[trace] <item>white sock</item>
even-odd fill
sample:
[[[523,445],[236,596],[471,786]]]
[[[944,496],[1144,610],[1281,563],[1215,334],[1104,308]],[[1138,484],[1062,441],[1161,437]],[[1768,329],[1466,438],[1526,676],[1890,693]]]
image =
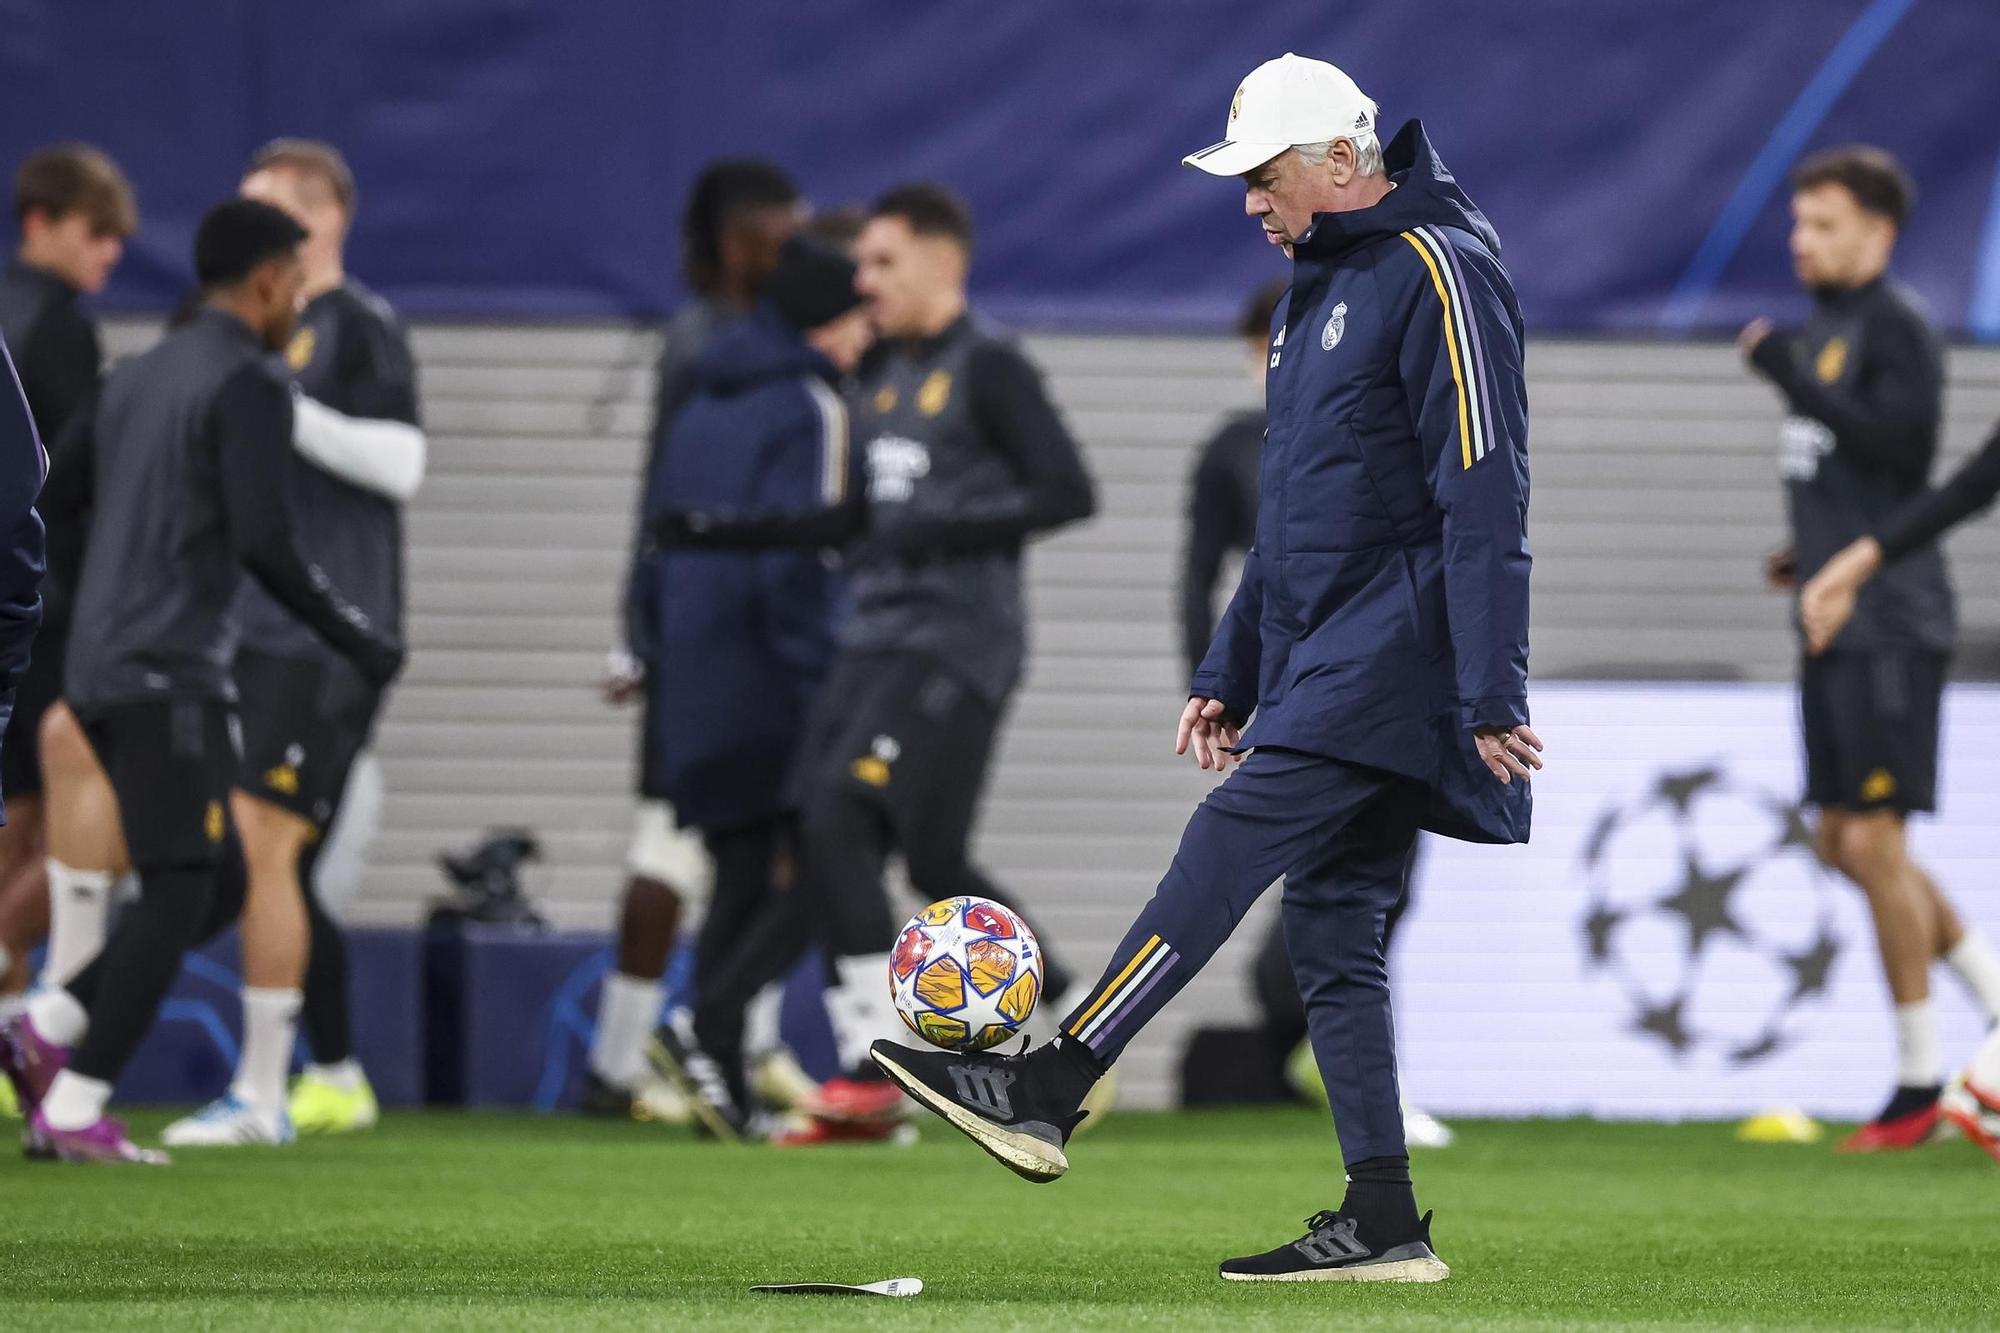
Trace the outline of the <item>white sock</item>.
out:
[[[103,1116],[111,1091],[110,1083],[82,1076],[67,1068],[57,1075],[41,1105],[41,1113],[51,1127],[66,1130],[78,1130],[93,1124]]]
[[[42,980],[53,985],[62,986],[94,958],[104,944],[114,876],[107,871],[74,869],[51,857],[46,862],[51,912],[51,924]]]
[[[2000,1097],[2000,1028],[1996,1028],[1985,1040],[1975,1055],[1968,1071],[1968,1079],[1988,1098]]]
[[[36,1032],[43,1040],[56,1045],[68,1047],[76,1045],[88,1030],[88,1012],[74,996],[59,986],[44,986],[36,990],[29,998],[27,1012]]]
[[[826,990],[825,1001],[843,1071],[858,1068],[868,1059],[869,1044],[878,1039],[900,1040],[907,1031],[896,1017],[886,980],[891,958],[890,953],[840,958],[835,963],[837,982]]]
[[[747,1057],[751,1062],[782,1047],[781,1026],[782,1005],[786,987],[784,980],[768,983],[750,1003],[746,1010],[744,1048]]]
[[[286,1086],[303,994],[297,988],[264,988],[245,986],[241,991],[244,1020],[244,1040],[231,1093],[261,1113],[275,1118],[287,1105]]]
[[[661,980],[636,977],[615,971],[607,976],[601,991],[596,1028],[590,1051],[590,1067],[602,1080],[616,1088],[630,1090],[642,1074],[646,1038],[659,1021],[664,998],[664,986]]]
[[[1943,961],[1954,972],[1984,1010],[1990,1020],[2000,1020],[2000,958],[1982,934],[1968,929],[1958,944],[1944,954]]]
[[[365,1072],[356,1059],[351,1057],[334,1064],[312,1064],[307,1067],[306,1074],[345,1092],[358,1092],[365,1083]]]
[[[1898,1084],[1910,1087],[1929,1087],[1939,1084],[1942,1065],[1942,1045],[1934,1011],[1929,1000],[1894,1007],[1898,1039]]]

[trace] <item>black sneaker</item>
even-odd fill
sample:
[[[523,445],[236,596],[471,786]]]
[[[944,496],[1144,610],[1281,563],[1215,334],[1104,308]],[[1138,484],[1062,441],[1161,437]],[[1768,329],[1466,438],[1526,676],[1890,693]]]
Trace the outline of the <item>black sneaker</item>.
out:
[[[586,1083],[578,1107],[580,1113],[588,1116],[612,1119],[633,1119],[633,1098],[630,1092],[606,1081],[592,1070],[587,1073]]]
[[[869,1052],[874,1063],[916,1101],[942,1117],[1018,1175],[1038,1183],[1056,1180],[1069,1169],[1063,1147],[1086,1114],[1049,1085],[1056,1080],[1042,1077],[1041,1059],[1056,1053],[1049,1045],[1013,1056],[917,1050],[886,1041],[876,1041]]]
[[[661,1077],[680,1089],[687,1098],[698,1127],[712,1137],[731,1143],[755,1136],[745,1100],[736,1093],[718,1062],[697,1045],[685,1011],[674,1013],[656,1029],[646,1051],[649,1062]]]
[[[1448,1278],[1450,1269],[1432,1251],[1429,1234],[1431,1214],[1425,1212],[1412,1234],[1392,1238],[1375,1234],[1358,1219],[1329,1209],[1306,1220],[1308,1235],[1263,1254],[1227,1260],[1219,1266],[1220,1277],[1234,1281],[1368,1281],[1426,1283]]]

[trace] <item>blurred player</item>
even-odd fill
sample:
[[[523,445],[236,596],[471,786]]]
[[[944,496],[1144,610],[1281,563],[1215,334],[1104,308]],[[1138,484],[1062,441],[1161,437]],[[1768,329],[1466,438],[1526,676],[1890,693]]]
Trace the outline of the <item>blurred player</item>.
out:
[[[246,584],[238,611],[243,637],[233,666],[245,752],[229,805],[242,856],[226,851],[210,930],[241,920],[244,1039],[232,1084],[224,1096],[164,1132],[167,1146],[229,1146],[286,1142],[298,1133],[337,1133],[368,1128],[377,1121],[377,1103],[352,1046],[345,934],[309,886],[350,776],[383,704],[383,695],[262,586]],[[304,227],[302,310],[283,357],[299,388],[294,439],[285,467],[299,548],[386,634],[401,637],[403,549],[401,510],[422,483],[427,445],[418,423],[415,368],[405,333],[387,303],[346,273],[343,253],[358,195],[349,167],[336,149],[316,141],[280,138],[254,155],[240,192],[282,210]],[[313,1059],[287,1097],[287,1079],[301,1012]]]
[[[872,1056],[902,1087],[1019,1174],[1037,1181],[1061,1177],[1084,1091],[1209,959],[1260,894],[1282,875],[1287,942],[1333,1111],[1348,1183],[1340,1207],[1315,1213],[1303,1238],[1221,1265],[1232,1281],[1435,1281],[1449,1275],[1416,1208],[1401,1117],[1383,933],[1386,914],[1402,895],[1420,828],[1478,841],[1521,842],[1529,830],[1528,782],[1541,742],[1527,725],[1528,479],[1521,320],[1492,228],[1438,161],[1418,121],[1380,147],[1373,102],[1333,65],[1289,55],[1253,70],[1232,99],[1226,139],[1184,160],[1211,174],[1242,179],[1247,211],[1294,262],[1294,282],[1270,341],[1269,412],[1256,543],[1182,714],[1176,742],[1206,769],[1243,761],[1192,816],[1172,865],[1090,994],[1053,1042],[1011,1057],[915,1051],[878,1041]]]
[[[114,161],[86,144],[62,144],[40,151],[23,163],[14,181],[14,209],[21,237],[14,259],[0,276],[0,325],[43,444],[56,449],[68,421],[89,407],[96,395],[102,359],[98,330],[80,297],[101,292],[138,222],[131,187]],[[28,981],[27,950],[47,933],[51,903],[43,818],[39,727],[60,693],[69,590],[49,588],[31,663],[18,682],[15,706],[0,748],[0,785],[8,799],[9,824],[0,833],[0,995],[20,990]],[[108,905],[110,887],[89,876],[76,880],[57,865],[56,911],[92,919],[67,934],[95,951]],[[66,977],[89,960],[84,957],[51,959],[52,970]]]
[[[1931,547],[1949,529],[1990,507],[2000,492],[2000,427],[1996,427],[1980,450],[1935,491],[1911,501],[1871,523],[1869,535],[1858,538],[1831,558],[1802,588],[1800,612],[1809,654],[1823,654],[1836,643],[1855,613],[1861,590],[1885,567]],[[1940,1099],[1941,1113],[1990,1154],[2000,1161],[2000,1027],[1996,1027],[1966,1071],[1946,1087]],[[1962,940],[1954,965],[1992,1019],[2000,1019],[2000,969],[1990,952],[1976,944],[1968,950]]]
[[[30,1114],[29,1153],[83,1161],[160,1163],[165,1156],[138,1148],[105,1109],[114,1082],[151,1023],[208,911],[227,820],[225,804],[241,760],[230,666],[238,634],[236,608],[245,570],[348,659],[374,689],[386,684],[400,666],[402,651],[294,545],[285,445],[294,434],[293,392],[269,354],[291,343],[305,274],[298,252],[307,232],[280,209],[242,198],[212,208],[196,231],[195,268],[206,302],[195,318],[113,374],[44,494],[61,521],[91,508],[90,556],[78,586],[64,694],[102,767],[78,785],[108,789],[116,811],[107,861],[136,869],[141,889],[94,961],[64,986],[38,989],[25,1014],[0,1027],[0,1060]],[[52,811],[77,795],[51,782]]]
[[[740,1138],[752,1125],[743,1049],[745,1008],[757,992],[788,970],[796,950],[753,930],[759,921],[800,922],[804,913],[774,901],[780,893],[796,899],[793,819],[785,788],[809,706],[833,655],[837,582],[826,560],[816,550],[702,551],[678,543],[652,556],[643,585],[656,608],[653,674],[661,703],[651,766],[683,825],[700,830],[715,868],[713,897],[696,946],[696,1003],[689,1031],[670,1023],[658,1035],[663,1070],[683,1086],[703,1124],[717,1137]],[[696,366],[697,391],[676,418],[648,489],[646,513],[656,526],[677,514],[804,513],[842,508],[851,490],[848,411],[834,386],[857,366],[871,336],[850,260],[817,240],[789,241],[753,315],[718,334]]]
[[[818,1136],[887,1136],[894,1133],[901,1099],[866,1062],[868,1041],[902,1031],[887,1002],[887,952],[898,923],[884,889],[885,859],[900,850],[914,889],[926,901],[961,894],[1002,897],[969,856],[968,843],[1002,716],[1021,674],[1027,648],[1021,556],[1028,539],[1085,518],[1096,510],[1092,483],[1031,362],[968,313],[965,288],[974,237],[964,204],[941,186],[917,183],[892,190],[877,201],[857,243],[860,287],[882,343],[854,393],[853,423],[867,469],[866,532],[849,558],[854,605],[800,758],[802,874],[809,901],[825,916],[833,968],[827,1003],[847,1075],[824,1086],[814,1108]],[[1051,967],[1051,991],[1067,986]]]
[[[650,665],[654,653],[652,608],[640,592],[643,543],[635,531],[633,569],[622,600],[623,644],[613,650],[601,693],[614,706],[641,700],[638,816],[619,913],[614,970],[602,985],[582,1107],[587,1113],[620,1116],[676,1113],[642,1086],[649,1040],[662,1012],[665,968],[682,924],[684,895],[705,899],[713,873],[698,837],[681,830],[666,801],[663,780],[651,767],[660,718]],[[683,277],[693,296],[667,323],[663,335],[645,477],[651,477],[675,417],[695,389],[695,364],[718,332],[748,314],[785,241],[805,222],[807,209],[799,190],[779,168],[756,160],[723,160],[704,168],[689,191],[681,233]]]
[[[1924,1142],[1938,1129],[1943,1053],[1928,988],[1931,964],[1941,959],[1967,982],[1989,1014],[2000,1016],[2000,965],[1981,936],[1965,928],[1930,876],[1909,856],[1907,816],[1935,809],[1940,708],[1948,656],[1956,639],[1953,600],[1942,554],[1933,541],[1913,550],[1867,589],[1847,626],[1822,655],[1804,657],[1801,678],[1808,803],[1820,807],[1816,854],[1859,886],[1867,898],[1895,1011],[1898,1046],[1893,1092],[1877,1117],[1841,1145],[1843,1151],[1903,1150]],[[1798,278],[1813,296],[1814,312],[1802,328],[1778,333],[1765,319],[1751,323],[1739,339],[1752,366],[1781,392],[1789,409],[1779,449],[1792,526],[1792,547],[1773,561],[1773,582],[1785,588],[1816,575],[1833,556],[1923,489],[1936,456],[1942,416],[1943,358],[1938,338],[1913,300],[1886,275],[1913,189],[1898,164],[1882,150],[1861,146],[1832,149],[1807,159],[1793,171],[1791,251]]]

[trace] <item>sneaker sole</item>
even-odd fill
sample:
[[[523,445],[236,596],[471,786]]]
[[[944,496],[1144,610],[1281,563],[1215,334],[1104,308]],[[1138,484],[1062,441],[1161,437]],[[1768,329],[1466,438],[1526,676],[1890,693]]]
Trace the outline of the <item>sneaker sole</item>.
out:
[[[1225,1280],[1243,1282],[1328,1282],[1337,1281],[1360,1282],[1427,1283],[1441,1282],[1450,1276],[1450,1269],[1443,1261],[1434,1257],[1419,1257],[1379,1264],[1308,1270],[1289,1273],[1263,1275],[1221,1272],[1220,1276]]]
[[[646,1053],[648,1062],[657,1074],[680,1091],[687,1099],[690,1110],[698,1124],[719,1142],[742,1143],[742,1136],[736,1127],[732,1124],[701,1096],[698,1085],[662,1043],[654,1040],[648,1042]]]
[[[1018,1175],[1034,1183],[1048,1183],[1062,1177],[1069,1167],[1064,1153],[1041,1140],[988,1122],[938,1095],[887,1056],[871,1050],[871,1060],[915,1100],[945,1120]]]

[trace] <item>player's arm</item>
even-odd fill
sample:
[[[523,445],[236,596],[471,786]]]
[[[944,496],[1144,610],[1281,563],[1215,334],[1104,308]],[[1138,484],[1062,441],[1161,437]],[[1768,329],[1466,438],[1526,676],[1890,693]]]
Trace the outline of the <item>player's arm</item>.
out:
[[[1215,587],[1229,543],[1231,524],[1231,477],[1221,458],[1221,446],[1226,436],[1220,432],[1205,445],[1188,483],[1187,530],[1179,589],[1179,607],[1185,660],[1191,673],[1198,669],[1212,638],[1216,622],[1214,609]]]
[[[335,587],[324,571],[301,555],[293,541],[289,510],[283,487],[284,456],[273,443],[293,438],[293,411],[290,390],[255,363],[237,372],[219,391],[209,418],[225,518],[235,556],[272,597],[346,658],[373,684],[385,685],[401,666],[403,650]]]
[[[1040,372],[1019,349],[1007,343],[987,342],[974,349],[966,371],[972,411],[985,439],[1002,454],[1014,475],[1016,486],[1009,492],[963,503],[947,518],[909,520],[897,526],[893,539],[900,554],[955,554],[1018,548],[1027,538],[1089,518],[1096,510],[1095,488],[1077,445],[1048,396]]]
[[[736,511],[687,509],[673,504],[670,497],[652,497],[647,502],[646,531],[657,546],[740,550],[838,548],[859,535],[866,527],[866,500],[858,452],[852,447],[846,410],[838,395],[820,380],[802,381],[804,397],[798,417],[768,466],[777,473],[749,507]]]
[[[302,457],[331,475],[403,505],[413,499],[423,480],[427,461],[427,437],[419,427],[397,419],[348,416],[300,392],[295,401],[294,446]]]
[[[0,701],[10,711],[13,680],[28,664],[31,646],[42,615],[40,587],[44,571],[44,531],[34,503],[46,475],[47,460],[26,399],[5,348],[0,341]]]
[[[346,367],[342,411],[300,393],[295,400],[294,446],[303,457],[330,474],[403,505],[413,499],[425,474],[428,441],[419,423],[415,364],[404,332],[385,314],[351,321],[352,363]]]
[[[2000,494],[2000,424],[1996,426],[1978,452],[1961,465],[1941,487],[1899,508],[1878,527],[1874,535],[1884,563],[1891,562],[1930,544],[1954,526],[1990,508]]]
[[[1928,475],[1935,456],[1941,407],[1942,360],[1931,334],[1912,318],[1896,317],[1872,320],[1867,327],[1867,357],[1859,373],[1847,381],[1825,384],[1801,368],[1783,336],[1767,333],[1750,349],[1750,363],[1779,389],[1792,411],[1823,423],[1833,435],[1836,453],[1921,483]]]
[[[1809,652],[1819,654],[1830,648],[1853,615],[1860,590],[1882,567],[1930,545],[1951,528],[1989,508],[2000,494],[2000,425],[1996,427],[1982,447],[1939,488],[1898,508],[1869,535],[1854,541],[1830,558],[1807,584],[1801,594],[1799,613]]]
[[[1481,250],[1450,248],[1429,231],[1404,234],[1411,264],[1400,276],[1416,285],[1399,355],[1399,369],[1433,495],[1441,512],[1446,612],[1453,650],[1461,723],[1474,731],[1489,769],[1504,783],[1538,765],[1526,699],[1530,557],[1525,536],[1528,499],[1527,408],[1521,333],[1505,271]],[[1396,278],[1377,273],[1386,288]]]
[[[648,526],[649,499],[673,420],[693,392],[694,345],[676,336],[676,327],[669,325],[655,368],[655,394],[651,427],[646,439],[646,456],[641,476],[631,549],[619,602],[620,642],[612,648],[603,692],[616,703],[634,694],[654,653],[657,633],[655,591],[656,553],[661,543]]]
[[[790,425],[773,440],[756,483],[757,506],[773,512],[840,512],[851,510],[850,492],[859,482],[852,469],[848,414],[841,398],[818,380],[802,381],[801,401]],[[806,682],[816,682],[833,654],[831,570],[815,553],[794,548],[753,552],[765,633],[776,654]]]

